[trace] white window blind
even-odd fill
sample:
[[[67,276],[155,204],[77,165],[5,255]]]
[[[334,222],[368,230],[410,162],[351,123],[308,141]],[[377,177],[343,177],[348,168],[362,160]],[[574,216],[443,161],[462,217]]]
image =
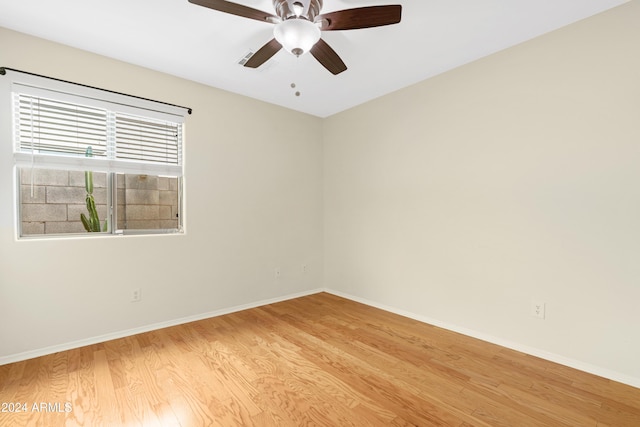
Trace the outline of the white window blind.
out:
[[[15,103],[17,140],[19,151],[43,154],[72,155],[84,155],[88,147],[92,147],[94,156],[101,157],[106,157],[107,151],[107,111],[102,109],[94,108],[27,95],[15,94]]]
[[[131,160],[177,165],[181,165],[181,127],[178,123],[164,122],[121,114],[116,114],[115,131],[115,144],[116,158]]]
[[[14,153],[16,164],[37,167],[124,173],[155,174],[170,176],[182,176],[182,117],[169,113],[72,94],[16,84],[13,93],[14,113],[15,149]],[[91,155],[86,154],[90,146]]]

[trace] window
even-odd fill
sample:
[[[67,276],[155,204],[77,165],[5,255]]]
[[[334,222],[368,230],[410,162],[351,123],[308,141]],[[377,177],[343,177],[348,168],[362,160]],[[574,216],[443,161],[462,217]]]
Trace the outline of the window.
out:
[[[182,204],[183,180],[182,151],[184,116],[187,110],[183,108],[85,87],[77,91],[66,82],[45,82],[38,78],[35,85],[27,75],[27,83],[17,80],[12,83],[14,154],[18,189],[17,224],[20,237],[33,236],[77,234],[141,234],[174,233],[183,231]]]

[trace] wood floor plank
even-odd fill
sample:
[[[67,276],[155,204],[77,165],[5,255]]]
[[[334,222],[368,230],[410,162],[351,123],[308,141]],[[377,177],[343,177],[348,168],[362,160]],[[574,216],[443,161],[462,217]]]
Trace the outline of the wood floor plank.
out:
[[[113,392],[114,387],[105,350],[99,350],[94,353],[94,371],[96,396],[100,406],[100,412],[102,416],[101,424],[107,426],[116,426],[122,423],[118,408],[118,403]]]
[[[29,410],[18,413],[0,412],[0,425],[57,427],[132,426],[196,427],[203,426],[444,426],[467,427],[520,426],[640,427],[640,390],[563,366],[325,293],[309,296],[37,358],[0,367],[0,402],[25,402]]]

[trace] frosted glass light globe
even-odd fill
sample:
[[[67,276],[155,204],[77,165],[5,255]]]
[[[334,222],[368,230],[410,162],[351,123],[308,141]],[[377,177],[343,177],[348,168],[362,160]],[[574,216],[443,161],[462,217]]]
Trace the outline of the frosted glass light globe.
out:
[[[299,19],[289,19],[276,25],[274,31],[274,37],[285,49],[296,56],[299,56],[309,51],[313,46],[320,39],[321,33],[320,29],[313,23],[305,19],[297,18]]]

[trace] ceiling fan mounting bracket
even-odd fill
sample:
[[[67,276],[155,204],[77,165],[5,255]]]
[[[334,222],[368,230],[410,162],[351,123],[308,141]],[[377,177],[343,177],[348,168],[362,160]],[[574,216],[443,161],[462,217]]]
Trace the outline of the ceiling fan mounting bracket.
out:
[[[323,0],[273,0],[273,5],[277,15],[282,21],[297,18],[303,18],[312,22],[314,22],[316,16],[318,16],[323,5]]]

